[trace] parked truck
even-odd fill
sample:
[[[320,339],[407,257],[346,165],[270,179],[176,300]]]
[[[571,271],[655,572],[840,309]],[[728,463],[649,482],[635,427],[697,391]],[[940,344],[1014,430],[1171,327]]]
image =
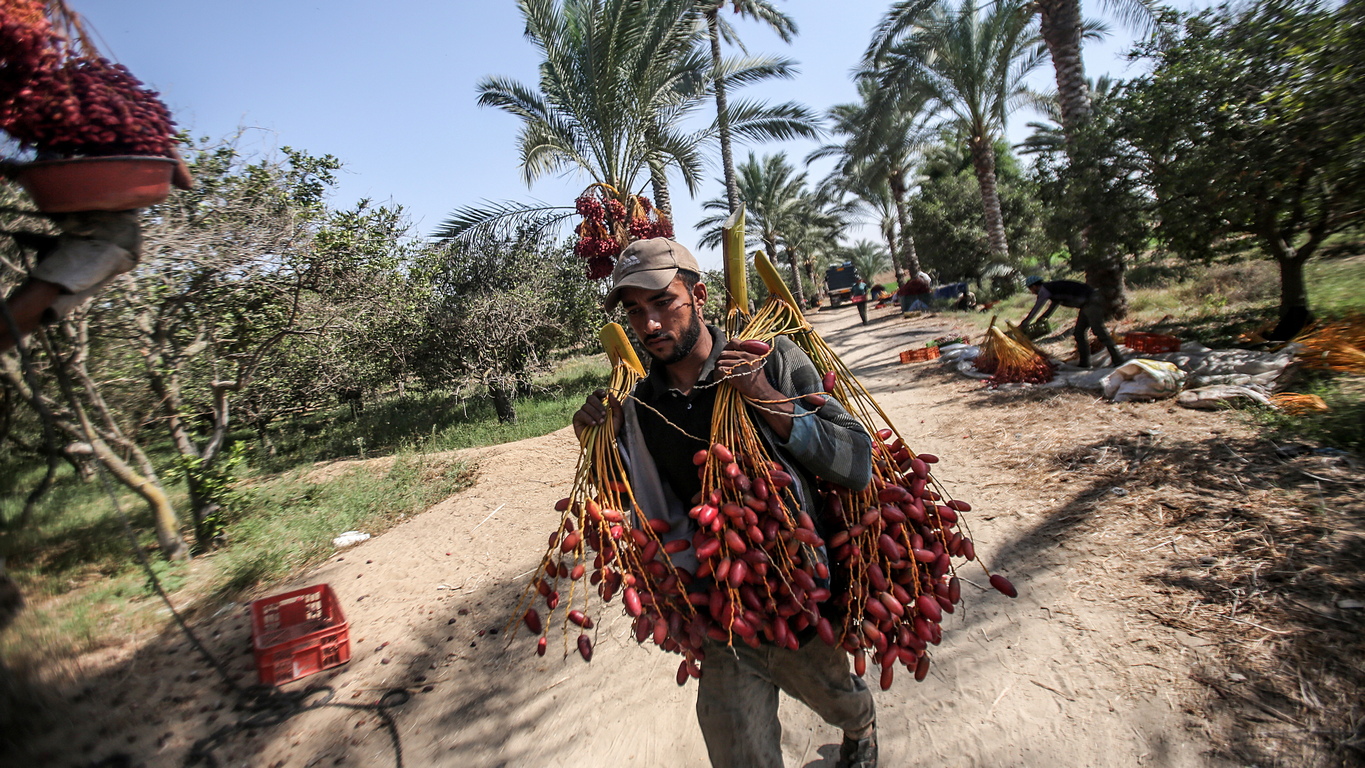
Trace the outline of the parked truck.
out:
[[[826,288],[830,301],[831,307],[836,307],[851,300],[851,289],[858,279],[857,271],[851,262],[846,262],[842,264],[829,266],[825,275]]]

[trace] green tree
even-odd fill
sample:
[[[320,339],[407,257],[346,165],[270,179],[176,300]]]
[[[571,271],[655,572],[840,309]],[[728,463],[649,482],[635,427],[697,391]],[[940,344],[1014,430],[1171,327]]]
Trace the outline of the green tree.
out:
[[[476,243],[451,243],[435,265],[430,279],[433,287],[432,302],[424,316],[423,353],[419,371],[431,387],[452,386],[465,390],[484,389],[493,401],[500,422],[516,422],[515,398],[529,386],[531,375],[551,359],[554,352],[590,341],[605,320],[600,309],[603,296],[597,284],[582,281],[579,263],[569,247],[553,247],[534,235],[525,234],[517,239]]]
[[[239,406],[248,400],[253,421],[266,423],[281,409],[297,408],[346,381],[336,374],[343,362],[325,357],[360,317],[374,317],[376,302],[389,297],[382,289],[401,275],[406,225],[400,212],[362,202],[351,210],[331,211],[325,202],[340,161],[284,147],[282,160],[243,158],[231,144],[190,154],[198,185],[147,211],[143,262],[131,273],[125,288],[110,295],[106,337],[131,349],[142,364],[142,380],[155,398],[150,416],[167,430],[186,481],[197,542],[202,550],[224,535],[224,495],[231,485],[229,448]],[[272,393],[250,398],[262,384],[271,386]]]
[[[1306,311],[1309,305],[1303,267],[1332,233],[1357,225],[1365,216],[1365,110],[1360,109],[1358,74],[1365,59],[1365,6],[1359,3],[1332,5],[1306,0],[1259,0],[1246,7],[1225,5],[1183,18],[1183,33],[1171,45],[1150,45],[1144,50],[1157,59],[1153,73],[1132,83],[1122,103],[1131,139],[1149,160],[1148,181],[1155,196],[1160,238],[1179,253],[1206,258],[1227,238],[1249,237],[1280,266],[1281,317]]]
[[[1022,262],[1047,247],[1040,220],[1041,209],[1034,186],[1022,172],[1007,143],[1000,141],[995,144],[995,164],[999,178],[999,194],[1009,239],[1013,246],[1010,260],[1002,261],[989,249],[988,238],[979,215],[980,197],[973,170],[973,159],[958,140],[951,141],[927,149],[924,175],[919,181],[918,192],[912,199],[912,206],[923,241],[921,262],[942,281],[973,280],[984,289],[983,279],[990,274],[1013,270]]]
[[[1055,101],[1057,117],[1065,139],[1064,154],[1090,167],[1074,174],[1073,182],[1092,179],[1098,164],[1092,150],[1085,159],[1075,153],[1086,148],[1088,138],[1079,135],[1090,117],[1092,109],[1091,95],[1083,68],[1082,43],[1086,37],[1104,31],[1101,25],[1083,21],[1080,0],[1033,0],[1014,5],[1020,13],[1037,19],[1041,38],[1052,60],[1057,88]],[[1087,278],[1107,298],[1112,312],[1121,315],[1126,305],[1122,260],[1102,249],[1085,250],[1090,225],[1106,225],[1105,215],[1101,210],[1085,217],[1083,207],[1074,217],[1080,229],[1063,239],[1072,244],[1074,257],[1087,266]],[[920,23],[937,0],[906,0],[893,6],[875,31],[868,55],[872,60],[883,56]],[[1158,5],[1154,0],[1101,0],[1102,8],[1126,26],[1145,34],[1158,30],[1154,16]],[[1083,201],[1089,194],[1083,190],[1070,195]]]
[[[1106,262],[1113,268],[1124,267],[1148,248],[1152,232],[1151,198],[1144,186],[1145,161],[1124,132],[1117,100],[1121,84],[1102,77],[1088,89],[1093,98],[1087,121],[1072,130],[1070,136],[1081,139],[1074,143],[1063,130],[1058,108],[1045,111],[1052,123],[1029,123],[1035,130],[1022,146],[1022,151],[1035,156],[1040,199],[1043,204],[1048,235],[1070,254],[1072,268],[1086,273],[1088,282],[1100,289],[1103,282],[1094,276],[1106,267],[1096,264],[1096,256],[1107,254]],[[1126,300],[1110,297],[1110,310],[1122,316]]]
[[[965,138],[979,186],[986,233],[994,259],[1004,262],[1010,255],[997,187],[994,143],[1003,133],[1008,116],[1017,108],[1038,98],[1025,85],[1027,76],[1045,61],[1046,52],[1039,47],[1036,27],[1016,2],[999,2],[981,11],[974,0],[964,0],[956,7],[938,3],[923,14],[920,24],[895,41],[883,55],[871,59],[868,75],[877,77],[885,87],[902,94],[923,94],[945,115],[944,125]]]

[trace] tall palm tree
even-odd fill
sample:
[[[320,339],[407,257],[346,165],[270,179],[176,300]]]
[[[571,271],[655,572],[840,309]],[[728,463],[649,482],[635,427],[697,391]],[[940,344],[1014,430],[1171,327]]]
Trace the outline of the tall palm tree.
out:
[[[1041,38],[1046,46],[1053,64],[1057,86],[1057,101],[1063,132],[1069,135],[1090,115],[1091,98],[1081,56],[1082,42],[1094,25],[1083,21],[1080,0],[1032,0],[1016,5],[1020,12],[1038,18]],[[894,4],[876,28],[866,56],[867,61],[875,61],[886,55],[908,33],[921,24],[923,18],[940,0],[901,0]],[[1157,31],[1155,16],[1159,3],[1155,0],[1101,0],[1102,7],[1128,28],[1146,34]]]
[[[720,12],[728,4],[739,17],[750,17],[768,26],[785,42],[790,43],[798,31],[795,22],[766,0],[699,0],[698,4],[704,15],[709,43],[712,66],[713,89],[717,108],[717,120],[728,209],[731,213],[739,207],[740,198],[733,160],[732,137],[725,74],[722,67],[721,39],[738,44],[738,37],[729,23],[721,17]]]
[[[996,184],[994,142],[1003,133],[1008,116],[1020,106],[1040,99],[1025,86],[1025,78],[1046,60],[1046,51],[1039,44],[1033,18],[1021,12],[1017,0],[1001,0],[980,11],[975,0],[964,0],[956,7],[938,3],[926,13],[923,22],[886,53],[879,68],[868,71],[893,93],[926,95],[945,118],[942,125],[965,137],[979,185],[988,243],[993,256],[1000,262],[1008,261],[1008,248]],[[889,97],[882,102],[888,110],[895,106]]]
[[[799,173],[788,161],[785,154],[765,155],[761,161],[751,151],[747,160],[736,169],[739,192],[745,202],[746,234],[750,246],[761,245],[769,259],[777,263],[780,244],[785,244],[787,234],[800,226],[803,217],[810,213],[805,173]],[[697,228],[704,232],[698,243],[703,247],[718,247],[721,243],[721,226],[729,214],[728,199],[720,198],[703,202],[703,210],[718,212],[699,221]],[[797,258],[798,251],[788,248],[785,253],[791,270],[792,290],[797,302],[804,306],[805,300],[800,267]]]
[[[486,77],[479,84],[479,105],[498,108],[522,119],[518,140],[523,178],[529,185],[544,175],[580,169],[595,182],[611,186],[623,203],[649,182],[657,199],[669,208],[667,169],[679,168],[688,191],[695,194],[702,180],[705,146],[718,135],[718,121],[692,131],[684,130],[685,118],[710,96],[711,76],[717,69],[701,45],[702,18],[696,0],[517,0],[526,24],[526,35],[543,56],[535,88],[505,77]],[[470,237],[525,227],[540,228],[572,216],[572,207],[505,202],[477,204],[457,210],[435,233],[438,238]],[[788,138],[809,133],[812,116],[800,106],[745,102],[728,110],[730,131],[753,138]],[[723,61],[719,68],[731,82],[745,83],[791,75],[790,64],[778,59],[760,57]]]
[[[699,182],[701,159],[695,144],[676,124],[704,90],[705,59],[695,44],[696,9],[686,0],[563,0],[518,0],[526,25],[526,36],[543,54],[536,90],[504,77],[486,77],[478,84],[479,105],[497,107],[523,119],[519,140],[522,177],[529,185],[541,176],[578,166],[594,179],[627,194],[636,191],[652,160],[677,165],[691,189]]]
[[[880,93],[876,78],[865,76],[857,80],[861,102],[837,105],[829,110],[832,133],[842,138],[841,142],[823,146],[807,157],[807,162],[823,157],[836,156],[838,160],[833,172],[862,189],[873,190],[883,183],[892,195],[899,231],[898,240],[902,250],[892,256],[899,256],[900,267],[912,275],[919,271],[919,261],[915,248],[908,197],[911,186],[914,163],[919,149],[931,133],[927,129],[929,99],[923,91]]]

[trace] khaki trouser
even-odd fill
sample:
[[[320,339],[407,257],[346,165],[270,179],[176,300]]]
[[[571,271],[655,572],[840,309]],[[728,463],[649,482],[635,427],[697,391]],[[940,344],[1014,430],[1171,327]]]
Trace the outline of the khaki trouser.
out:
[[[697,714],[713,768],[783,768],[778,702],[779,689],[806,705],[828,723],[843,730],[859,732],[873,724],[875,715],[872,694],[863,680],[850,674],[850,658],[843,649],[830,647],[816,637],[796,651],[765,644],[756,650],[740,643],[730,648],[707,641],[697,700]]]

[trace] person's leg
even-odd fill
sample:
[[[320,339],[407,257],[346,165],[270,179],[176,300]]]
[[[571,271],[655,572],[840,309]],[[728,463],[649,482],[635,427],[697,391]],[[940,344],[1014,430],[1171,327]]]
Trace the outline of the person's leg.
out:
[[[1083,368],[1089,368],[1091,361],[1089,343],[1087,332],[1090,324],[1086,312],[1083,307],[1078,313],[1073,333],[1078,356],[1078,365]]]
[[[872,694],[863,680],[850,672],[850,656],[841,648],[832,647],[817,639],[812,639],[795,651],[780,649],[774,650],[770,671],[773,681],[786,693],[809,707],[828,723],[852,734],[863,735],[875,722],[875,709]]]
[[[773,650],[770,645],[755,650],[742,645],[733,648],[709,642],[705,646],[706,656],[699,684],[696,709],[712,768],[783,768],[781,745],[781,727],[778,716],[778,687],[768,676],[768,659]]]
[[[1096,336],[1107,349],[1111,357],[1110,365],[1115,367],[1123,364],[1125,360],[1117,345],[1107,331],[1104,325],[1104,311],[1097,297],[1087,302],[1081,313],[1086,316],[1091,327]]]
[[[861,319],[861,323],[865,325],[867,322],[867,301],[865,300],[857,304],[859,314]]]

